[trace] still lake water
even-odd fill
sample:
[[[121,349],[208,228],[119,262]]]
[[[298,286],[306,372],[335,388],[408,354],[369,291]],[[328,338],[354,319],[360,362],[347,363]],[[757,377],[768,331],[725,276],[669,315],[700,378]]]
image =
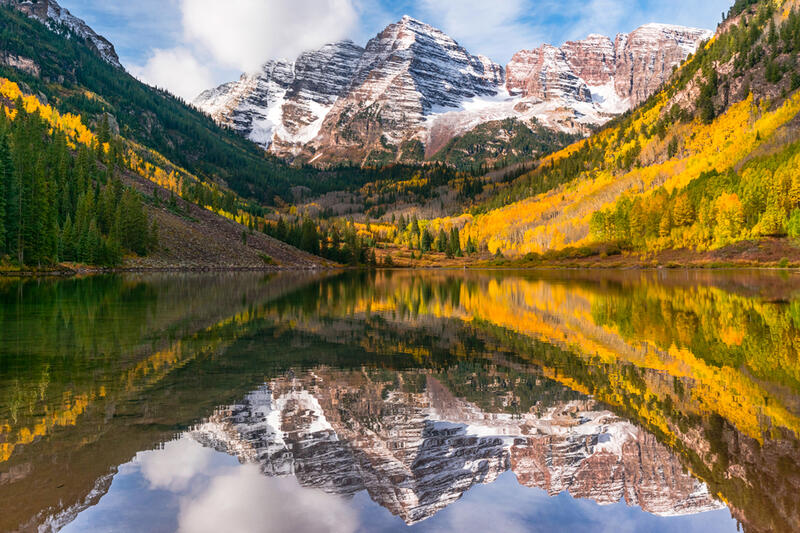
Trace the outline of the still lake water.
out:
[[[398,272],[274,275],[253,274],[147,275],[0,282],[0,530],[247,532],[463,531],[788,532],[800,530],[800,275],[771,273],[651,272]]]

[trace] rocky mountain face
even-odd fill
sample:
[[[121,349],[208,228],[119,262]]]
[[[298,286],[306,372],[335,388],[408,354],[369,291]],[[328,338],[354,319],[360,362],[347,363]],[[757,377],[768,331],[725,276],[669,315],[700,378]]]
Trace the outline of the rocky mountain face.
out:
[[[584,40],[567,42],[560,48],[544,45],[536,50],[520,52],[513,57],[507,68],[508,88],[511,93],[543,100],[561,99],[567,101],[597,103],[600,110],[610,113],[622,112],[641,103],[657,90],[670,76],[673,68],[695,51],[698,43],[711,37],[712,31],[657,24],[648,24],[629,34],[619,34],[614,41],[602,35],[591,35]]]
[[[403,142],[426,141],[418,135],[427,118],[442,109],[458,108],[463,101],[478,97],[495,97],[504,81],[503,68],[483,56],[472,56],[452,39],[437,29],[405,16],[401,21],[388,27],[368,43],[346,95],[338,101],[325,121],[320,137],[310,147],[318,156],[327,159],[349,159],[361,156],[365,147],[379,151],[401,152],[394,155],[403,159],[403,151],[413,151],[414,146],[404,147]]]
[[[326,45],[318,51],[304,53],[295,61],[269,61],[256,73],[243,75],[239,80],[205,92],[198,97],[195,104],[207,112],[219,123],[231,127],[256,143],[266,148],[272,147],[280,153],[294,153],[318,136],[323,122],[339,98],[343,96],[350,85],[352,74],[356,69],[364,52],[362,48],[349,41]]]
[[[670,77],[672,72],[712,31],[654,24],[641,27],[630,34],[620,34],[614,39],[597,35],[556,48],[546,44],[535,50],[519,52],[505,68],[482,56],[474,56],[441,31],[407,16],[379,33],[363,49],[347,40],[302,55],[295,61],[270,61],[258,73],[244,74],[240,80],[202,93],[194,105],[277,155],[318,163],[349,160],[358,162],[416,160],[432,156],[455,137],[487,122],[513,118],[537,121],[550,129],[579,134],[642,102]]]
[[[108,63],[118,68],[123,69],[112,43],[102,36],[98,34],[81,19],[71,14],[67,9],[63,8],[54,0],[0,0],[0,5],[6,5],[16,8],[29,16],[42,22],[53,30],[58,31],[60,26],[65,27],[84,39]]]
[[[387,389],[384,383],[359,378],[359,373],[330,373],[319,371],[304,376],[275,380],[247,396],[241,404],[222,409],[190,434],[204,445],[238,456],[241,461],[258,464],[266,476],[295,476],[302,485],[347,496],[366,490],[372,499],[410,524],[425,520],[459,499],[473,485],[491,483],[501,474],[512,469],[521,484],[543,489],[554,495],[564,491],[605,505],[623,500],[658,515],[692,514],[722,507],[709,494],[706,486],[684,472],[678,459],[648,434],[589,400],[563,403],[537,415],[528,412],[518,416],[483,411],[475,405],[454,397],[435,377],[428,375],[422,393]]]

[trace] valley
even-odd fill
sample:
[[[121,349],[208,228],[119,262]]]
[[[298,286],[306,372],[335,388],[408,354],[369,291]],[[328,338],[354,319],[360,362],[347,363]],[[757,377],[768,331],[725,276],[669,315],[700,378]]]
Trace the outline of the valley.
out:
[[[351,533],[531,532],[766,533],[800,531],[800,36],[800,0],[561,1],[335,0],[204,1],[0,0],[0,530],[12,532]]]
[[[16,223],[15,217],[31,209],[21,162],[9,162],[0,217],[2,271],[69,269],[272,268],[491,266],[790,266],[800,264],[794,239],[800,236],[796,164],[800,77],[797,68],[800,9],[795,1],[736,2],[716,31],[653,23],[610,37],[595,34],[557,46],[544,44],[516,52],[505,68],[485,56],[473,55],[443,31],[407,15],[361,45],[345,40],[302,53],[295,59],[274,59],[236,81],[203,92],[192,104],[139,82],[124,70],[111,43],[54,1],[37,3],[5,1],[2,76],[6,76],[5,107],[13,157],[16,116],[73,116],[84,129],[80,140],[63,120],[43,119],[65,135],[74,158],[82,145],[98,156],[77,190],[67,178],[45,173],[41,185],[57,202],[57,213]],[[75,223],[82,190],[98,198],[107,182],[136,190],[153,236],[161,229],[161,241],[137,248],[121,237],[110,214],[99,216],[94,237],[87,222],[78,230],[114,253],[69,254],[67,222]],[[24,257],[20,250],[45,244],[51,247]],[[37,35],[35,48],[22,35]]]

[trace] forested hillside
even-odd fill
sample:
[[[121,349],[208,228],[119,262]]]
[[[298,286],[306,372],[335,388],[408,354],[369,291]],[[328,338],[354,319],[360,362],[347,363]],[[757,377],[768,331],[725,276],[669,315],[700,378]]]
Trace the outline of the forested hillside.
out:
[[[64,29],[59,35],[38,21],[27,17],[12,8],[0,6],[0,49],[8,55],[30,61],[27,71],[5,66],[0,67],[0,75],[22,82],[63,112],[82,116],[91,125],[108,113],[118,125],[121,135],[161,154],[172,162],[204,180],[229,187],[245,198],[271,203],[276,195],[289,198],[291,186],[302,185],[317,189],[325,188],[325,179],[335,179],[335,174],[321,176],[310,169],[294,169],[266,154],[259,147],[231,132],[216,125],[210,118],[168,93],[146,86],[127,73],[105,62],[77,36]]]
[[[664,88],[638,108],[594,135],[544,159],[539,166],[462,218],[433,221],[434,226],[459,227],[462,246],[470,241],[494,254],[515,256],[607,242],[637,251],[683,248],[705,250],[723,247],[742,240],[787,235],[800,236],[800,145],[798,141],[800,101],[800,65],[800,7],[797,1],[737,1],[714,38],[684,63]]]
[[[264,220],[249,212],[258,209],[230,192],[206,183],[173,164],[158,154],[111,132],[107,116],[101,121],[96,132],[91,131],[77,115],[61,113],[35,96],[25,94],[17,83],[0,78],[0,266],[0,270],[52,269],[55,265],[67,263],[108,267],[157,268],[262,268],[276,265],[309,267],[325,264],[322,260],[285,245],[254,231],[258,219],[263,230]]]
[[[264,236],[266,204],[293,197],[293,187],[324,191],[326,178],[338,179],[339,174],[293,169],[262,152],[258,147],[219,127],[202,114],[170,95],[147,86],[102,59],[93,48],[66,27],[48,27],[9,8],[0,6],[0,50],[4,55],[0,75],[0,105],[0,265],[5,269],[46,269],[65,263],[111,267],[160,268],[260,268],[278,265],[313,266],[327,263]],[[344,168],[343,179],[359,179]]]
[[[499,121],[487,122],[462,135],[456,136],[437,152],[433,160],[448,163],[460,169],[468,169],[484,165],[497,168],[503,168],[521,162],[530,161],[539,156],[559,149],[579,139],[580,135],[555,131],[542,126],[534,118],[527,122],[512,118]]]
[[[43,266],[65,261],[111,266],[120,265],[124,251],[144,255],[158,246],[158,227],[148,221],[143,208],[141,196],[131,188],[125,187],[117,177],[120,149],[106,129],[98,137],[86,128],[77,116],[61,114],[32,97],[24,98],[17,85],[0,79],[0,223],[0,257],[7,255],[13,258],[19,266]]]

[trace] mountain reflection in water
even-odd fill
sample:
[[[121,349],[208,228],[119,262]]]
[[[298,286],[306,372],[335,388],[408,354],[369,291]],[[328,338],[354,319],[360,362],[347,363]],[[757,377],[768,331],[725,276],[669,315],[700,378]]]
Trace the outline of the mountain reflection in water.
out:
[[[732,531],[789,531],[798,529],[800,397],[800,303],[789,298],[800,280],[763,274],[547,273],[532,274],[383,272],[375,274],[276,276],[149,276],[61,282],[22,282],[2,287],[4,329],[0,341],[0,529],[188,531],[278,531],[473,530],[504,526],[507,530]]]

